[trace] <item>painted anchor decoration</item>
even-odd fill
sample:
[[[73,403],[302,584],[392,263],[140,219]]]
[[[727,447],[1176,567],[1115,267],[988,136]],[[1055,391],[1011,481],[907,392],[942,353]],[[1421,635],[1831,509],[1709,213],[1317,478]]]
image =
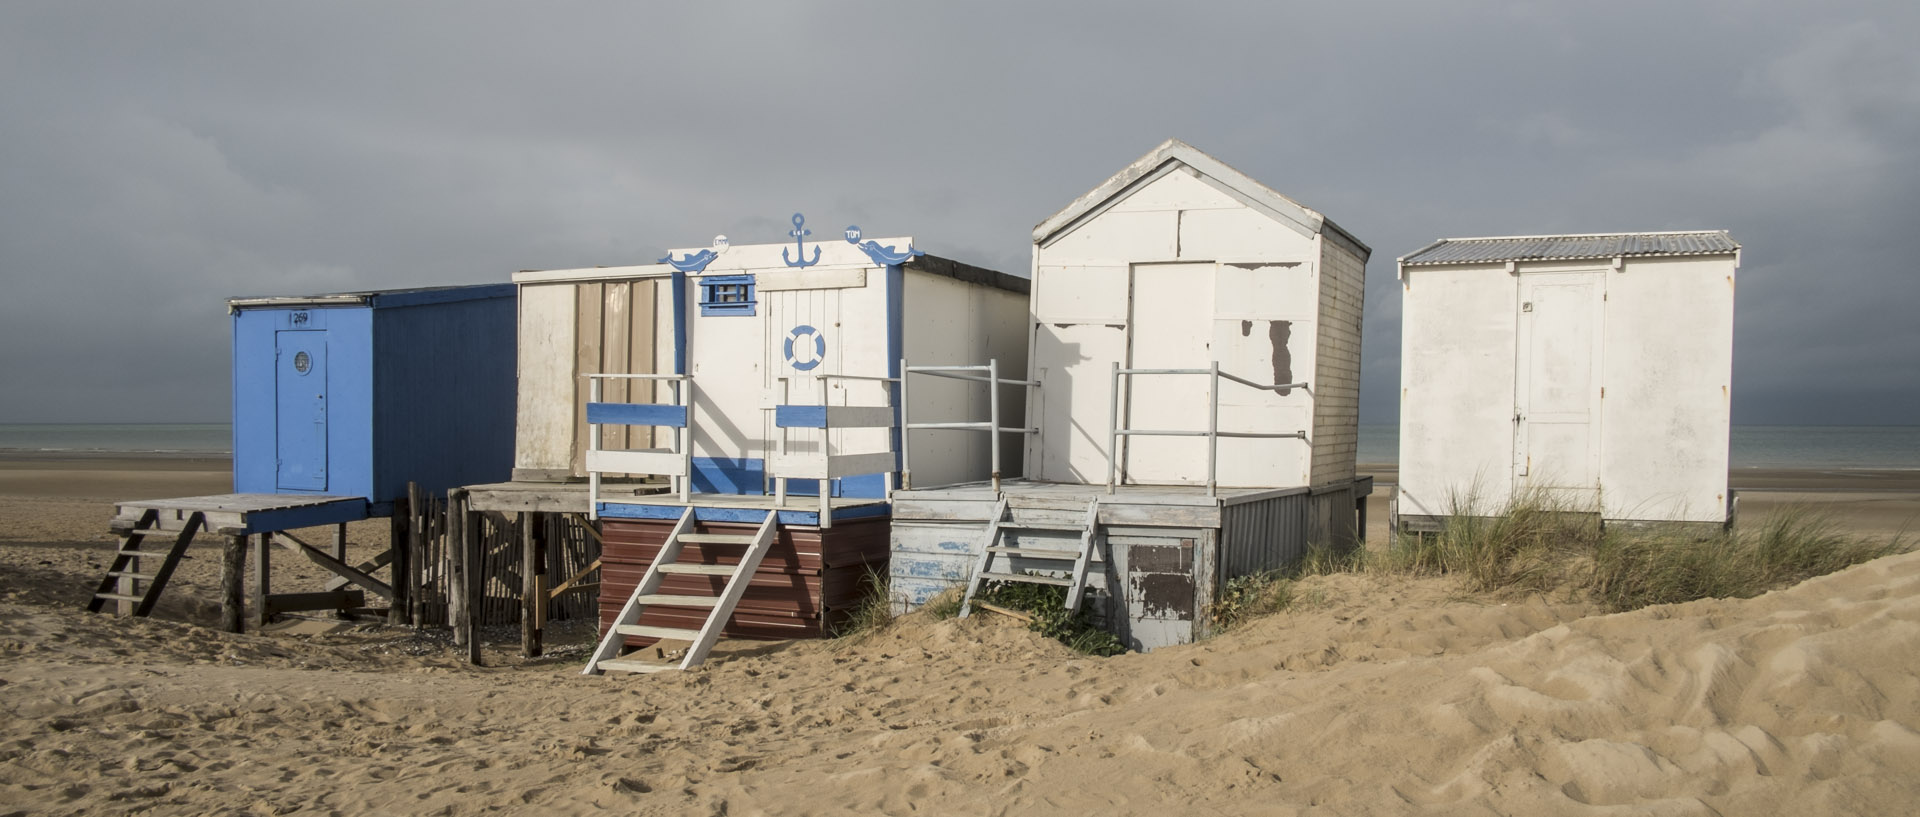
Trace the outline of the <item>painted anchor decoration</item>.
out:
[[[788,267],[804,268],[819,263],[821,256],[821,249],[816,243],[812,260],[806,260],[804,242],[804,238],[812,232],[804,227],[804,218],[802,214],[796,212],[791,220],[795,229],[788,233],[796,239],[797,259],[788,257],[787,250],[783,248],[782,255],[783,259]]]
[[[916,250],[910,245],[903,251],[896,251],[893,246],[883,246],[872,240],[860,242],[862,233],[858,225],[851,225],[845,232],[846,240],[868,255],[877,264],[883,266],[892,266],[904,263],[912,258],[925,255],[923,251]]]

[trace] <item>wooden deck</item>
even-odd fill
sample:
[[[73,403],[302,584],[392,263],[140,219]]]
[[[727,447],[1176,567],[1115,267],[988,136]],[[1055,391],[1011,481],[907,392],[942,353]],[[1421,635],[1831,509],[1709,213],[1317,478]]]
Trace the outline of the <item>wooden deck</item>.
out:
[[[694,494],[684,503],[677,494],[664,493],[664,486],[646,484],[603,486],[601,517],[619,519],[651,519],[678,518],[687,506],[695,506],[701,521],[726,522],[757,522],[778,506],[783,525],[818,525],[820,502],[817,497],[789,495],[785,505],[777,505],[774,495]],[[469,504],[474,511],[561,513],[588,513],[589,507],[587,483],[509,482],[467,487]],[[890,504],[883,498],[830,498],[834,519],[870,518],[887,514]]]
[[[204,514],[206,529],[219,535],[237,536],[356,521],[368,518],[371,511],[365,498],[319,495],[280,494],[225,494],[217,495],[115,502],[116,514],[109,526],[116,531],[133,530],[148,509],[158,512],[157,530],[180,531],[194,514]]]

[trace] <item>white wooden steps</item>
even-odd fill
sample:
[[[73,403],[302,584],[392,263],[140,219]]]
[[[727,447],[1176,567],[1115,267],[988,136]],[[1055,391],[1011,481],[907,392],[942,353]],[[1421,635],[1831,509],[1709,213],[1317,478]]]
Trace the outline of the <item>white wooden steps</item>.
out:
[[[1042,584],[1068,587],[1065,610],[1077,610],[1083,599],[1098,521],[1099,498],[1088,500],[1084,517],[1078,524],[1062,521],[1021,522],[1009,518],[1009,500],[1003,496],[996,504],[983,537],[979,556],[972,572],[959,614],[962,619],[969,616],[973,600],[987,582],[994,581]],[[1079,534],[1079,547],[1075,550],[1034,546],[1020,546],[1009,542],[1007,534],[1021,532],[1066,532]],[[1041,560],[1061,563],[1059,571],[1067,571],[1070,562],[1070,577],[1017,572],[1011,567],[1015,557],[1026,560]],[[1005,560],[1006,567],[995,570],[997,560]]]
[[[132,527],[114,529],[122,537],[117,553],[88,604],[88,611],[100,613],[108,602],[115,603],[117,615],[144,617],[149,615],[190,543],[205,521],[203,513],[193,513],[180,531],[159,530],[158,510],[148,508]],[[149,537],[158,538],[171,535],[175,540],[165,549],[146,550],[141,547]],[[157,565],[142,560],[160,559]]]
[[[690,506],[684,512],[587,664],[584,675],[598,675],[608,671],[653,672],[690,668],[702,664],[718,639],[756,571],[778,535],[778,510],[770,510],[754,535],[697,533],[696,508]],[[686,641],[690,643],[675,663],[651,662],[621,657],[628,637]],[[638,624],[645,609],[652,605],[710,609],[703,626],[696,630]],[[659,593],[664,578],[676,574],[728,576],[727,583],[719,596],[680,595]],[[713,565],[678,562],[685,544],[738,545],[745,549],[738,565]]]

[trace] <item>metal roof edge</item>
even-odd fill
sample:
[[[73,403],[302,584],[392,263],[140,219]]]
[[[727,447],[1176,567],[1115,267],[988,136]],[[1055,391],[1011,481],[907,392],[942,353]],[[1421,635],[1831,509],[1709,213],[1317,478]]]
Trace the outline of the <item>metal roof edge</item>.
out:
[[[1031,282],[1027,278],[995,270],[968,264],[932,254],[925,254],[912,258],[903,265],[903,269],[911,269],[949,277],[963,282],[988,286],[1023,295],[1031,293]]]
[[[1594,238],[1624,236],[1702,235],[1715,234],[1725,235],[1731,241],[1730,231],[1725,229],[1700,229],[1696,230],[1652,231],[1621,231],[1590,233],[1561,233],[1526,235],[1466,237],[1455,237],[1439,239],[1424,250],[1441,243],[1475,241],[1529,240],[1564,238]]]
[[[617,279],[627,279],[670,276],[674,271],[671,266],[664,264],[640,265],[546,270],[524,270],[514,273],[511,278],[513,284],[544,283]]]
[[[360,291],[291,296],[237,296],[226,299],[229,311],[253,308],[368,306],[378,309],[511,297],[517,293],[511,283],[484,284]]]

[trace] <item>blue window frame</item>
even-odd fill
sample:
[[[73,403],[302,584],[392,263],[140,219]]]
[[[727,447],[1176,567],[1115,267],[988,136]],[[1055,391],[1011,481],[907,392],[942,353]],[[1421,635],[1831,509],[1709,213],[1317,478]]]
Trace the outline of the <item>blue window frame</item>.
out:
[[[700,290],[699,304],[702,316],[754,316],[757,303],[753,275],[749,275],[726,275],[704,276],[697,279]]]

